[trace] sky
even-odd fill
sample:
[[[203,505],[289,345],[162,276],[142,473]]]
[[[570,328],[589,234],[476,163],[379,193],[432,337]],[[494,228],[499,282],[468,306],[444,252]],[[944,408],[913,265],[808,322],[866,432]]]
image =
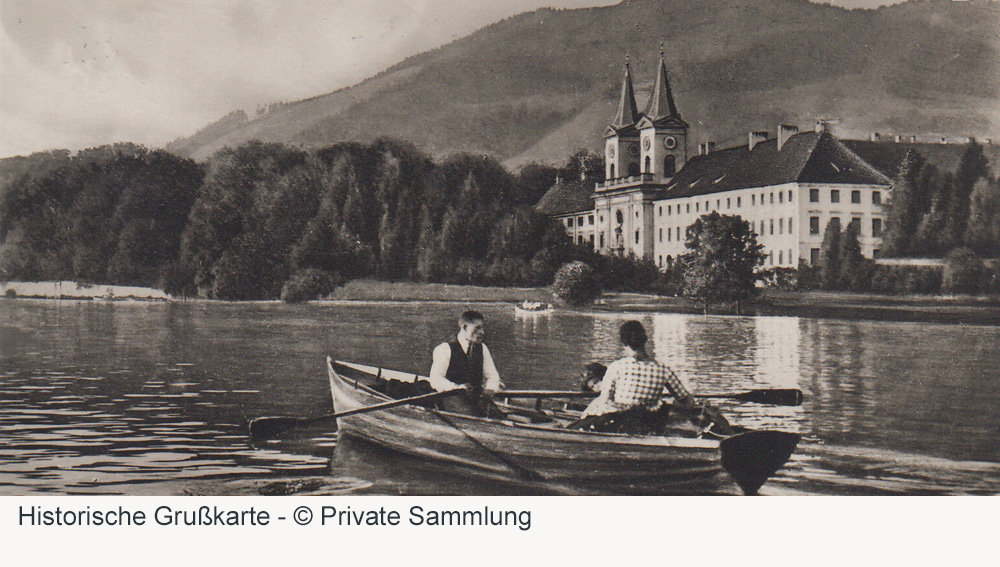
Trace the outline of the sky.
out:
[[[0,158],[56,148],[75,150],[126,140],[154,147],[192,133],[237,108],[252,111],[271,102],[292,101],[330,92],[362,81],[406,57],[447,43],[503,18],[542,7],[573,8],[614,4],[614,0],[7,0],[0,0]],[[850,8],[896,3],[900,0],[830,0],[834,4]]]

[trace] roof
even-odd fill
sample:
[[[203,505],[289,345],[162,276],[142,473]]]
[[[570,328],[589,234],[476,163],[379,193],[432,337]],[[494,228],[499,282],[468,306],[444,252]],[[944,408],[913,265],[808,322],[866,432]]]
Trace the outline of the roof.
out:
[[[673,118],[677,120],[682,120],[677,108],[671,90],[664,60],[661,55],[659,68],[652,93],[643,115],[655,124],[669,118]]]
[[[715,193],[746,188],[771,186],[794,182],[881,185],[889,185],[891,180],[851,151],[829,133],[804,132],[790,137],[779,151],[776,138],[757,143],[751,152],[747,146],[718,150],[691,158],[667,186],[664,198],[675,198]]]
[[[548,215],[554,216],[584,212],[593,210],[594,205],[591,197],[594,191],[594,183],[590,181],[578,181],[566,183],[558,180],[539,200],[535,207],[538,212]]]
[[[888,177],[895,178],[903,158],[910,149],[914,150],[941,172],[956,172],[967,144],[912,142],[853,140],[843,140],[843,144]],[[1000,164],[1000,146],[988,143],[980,145],[995,174]]]
[[[629,64],[626,62],[618,111],[610,126],[616,130],[623,130],[634,126],[641,116],[640,115],[637,108]]]

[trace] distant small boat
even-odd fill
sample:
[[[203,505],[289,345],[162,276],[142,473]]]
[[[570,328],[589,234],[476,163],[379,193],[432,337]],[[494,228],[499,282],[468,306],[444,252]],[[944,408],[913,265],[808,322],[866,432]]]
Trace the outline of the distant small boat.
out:
[[[547,314],[551,313],[555,310],[551,304],[532,301],[525,301],[519,304],[515,304],[514,309],[516,314],[529,315]]]

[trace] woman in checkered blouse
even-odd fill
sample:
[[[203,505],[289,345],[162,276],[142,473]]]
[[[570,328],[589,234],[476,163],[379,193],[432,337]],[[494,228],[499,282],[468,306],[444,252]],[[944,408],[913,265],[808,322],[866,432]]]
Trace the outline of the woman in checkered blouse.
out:
[[[584,410],[583,417],[595,416],[637,408],[642,408],[651,411],[657,411],[663,404],[663,394],[665,389],[674,397],[678,404],[685,406],[693,406],[693,400],[688,390],[669,368],[659,363],[646,352],[647,334],[641,323],[633,320],[625,322],[620,329],[620,338],[624,346],[626,356],[615,361],[609,366],[601,383],[601,394]]]

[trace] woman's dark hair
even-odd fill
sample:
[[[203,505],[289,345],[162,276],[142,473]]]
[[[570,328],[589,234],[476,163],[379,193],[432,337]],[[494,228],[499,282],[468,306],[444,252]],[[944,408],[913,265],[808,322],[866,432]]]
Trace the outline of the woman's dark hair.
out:
[[[632,320],[624,323],[620,329],[620,338],[623,344],[635,350],[639,350],[643,348],[647,341],[647,335],[645,329],[639,321]]]

